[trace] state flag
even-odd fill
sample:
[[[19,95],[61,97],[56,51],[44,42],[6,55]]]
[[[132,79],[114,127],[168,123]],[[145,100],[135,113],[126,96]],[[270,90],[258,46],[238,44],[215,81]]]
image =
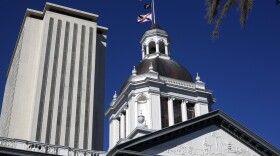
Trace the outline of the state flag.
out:
[[[137,21],[139,23],[147,22],[148,21],[152,21],[152,15],[153,14],[149,13],[145,15],[139,15]]]

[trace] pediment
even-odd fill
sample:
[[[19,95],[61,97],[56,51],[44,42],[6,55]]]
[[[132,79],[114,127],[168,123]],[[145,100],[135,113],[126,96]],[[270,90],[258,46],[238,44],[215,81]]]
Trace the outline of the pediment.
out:
[[[188,155],[196,156],[260,156],[260,155],[243,143],[236,139],[225,131],[214,125],[205,128],[189,134],[169,141],[153,147],[141,152],[151,155],[177,156],[190,156]]]
[[[268,156],[275,156],[280,155],[280,151],[276,148],[231,118],[224,113],[218,110],[206,114],[184,122],[135,138],[124,143],[118,145],[108,152],[108,156],[115,155],[137,155],[142,156],[153,155],[182,156],[186,155],[191,156],[257,156],[261,155]]]

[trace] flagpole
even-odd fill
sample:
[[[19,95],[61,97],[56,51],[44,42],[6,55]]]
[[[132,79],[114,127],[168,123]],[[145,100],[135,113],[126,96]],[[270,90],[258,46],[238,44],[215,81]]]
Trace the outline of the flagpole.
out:
[[[155,5],[154,0],[152,0],[152,10],[153,14],[152,12],[153,16],[153,24],[156,24],[156,20],[155,11],[155,7],[154,3]]]

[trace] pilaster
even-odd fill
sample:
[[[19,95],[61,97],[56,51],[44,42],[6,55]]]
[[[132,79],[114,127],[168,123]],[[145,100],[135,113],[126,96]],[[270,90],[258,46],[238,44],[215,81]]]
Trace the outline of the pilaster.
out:
[[[120,130],[120,138],[123,139],[125,138],[125,126],[126,128],[125,123],[126,118],[125,120],[125,114],[123,113],[121,113],[120,118],[120,127],[121,125]]]

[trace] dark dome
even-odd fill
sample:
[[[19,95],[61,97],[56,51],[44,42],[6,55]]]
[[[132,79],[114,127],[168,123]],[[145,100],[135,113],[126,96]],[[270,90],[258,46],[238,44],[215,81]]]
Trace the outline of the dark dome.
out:
[[[147,73],[152,61],[153,67],[153,71],[154,71],[158,72],[160,76],[163,76],[175,79],[180,80],[191,82],[193,82],[192,76],[190,74],[183,66],[179,64],[172,60],[164,59],[157,57],[158,58],[148,59],[142,60],[140,64],[138,64],[136,68],[137,74],[137,75]],[[120,92],[122,92],[127,83],[128,83],[129,79],[122,85]]]
[[[158,72],[160,76],[163,76],[175,79],[180,80],[191,82],[193,82],[192,76],[190,74],[183,66],[172,60],[164,59],[157,57],[157,58],[141,60],[143,61],[136,67],[137,75],[145,73],[147,73],[152,61],[153,69],[154,71]]]

